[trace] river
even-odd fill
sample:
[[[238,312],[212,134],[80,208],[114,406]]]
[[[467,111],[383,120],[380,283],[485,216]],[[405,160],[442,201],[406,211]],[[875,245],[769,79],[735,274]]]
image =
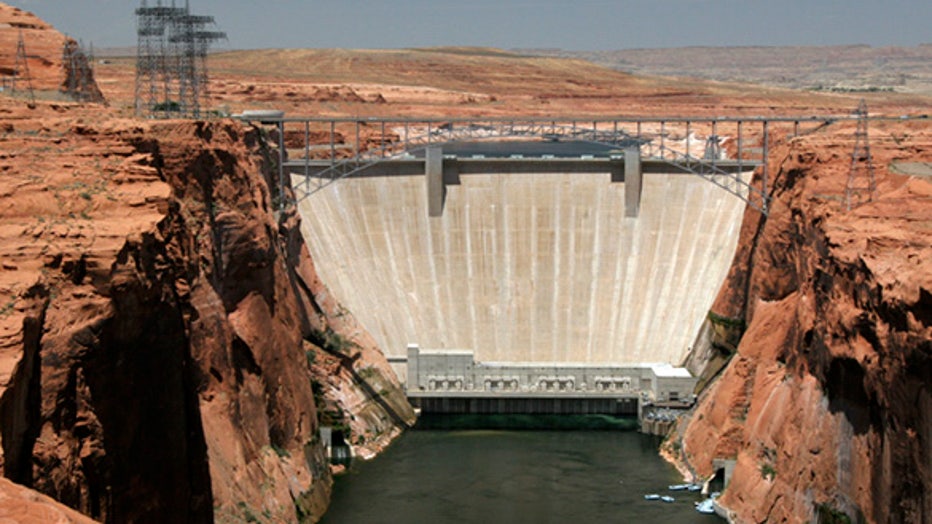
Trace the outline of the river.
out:
[[[724,522],[717,517],[696,513],[693,503],[703,498],[699,493],[666,491],[668,485],[682,482],[676,470],[657,456],[657,439],[632,431],[569,431],[415,430],[407,432],[380,457],[369,462],[355,461],[346,474],[336,478],[330,509],[322,521],[329,524],[430,523],[530,523],[717,523]],[[644,500],[644,493],[670,494],[676,498],[672,503]]]

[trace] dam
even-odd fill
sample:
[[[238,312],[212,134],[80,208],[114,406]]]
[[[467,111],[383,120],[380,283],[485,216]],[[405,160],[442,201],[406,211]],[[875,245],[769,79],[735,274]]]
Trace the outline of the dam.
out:
[[[608,175],[474,175],[448,190],[443,216],[429,218],[423,176],[345,179],[301,203],[306,239],[319,271],[336,297],[359,318],[389,355],[402,355],[410,341],[434,349],[474,349],[480,361],[679,362],[693,341],[732,260],[744,202],[697,177],[645,175],[640,217],[625,219],[623,184],[612,184]]]
[[[299,201],[306,241],[321,275],[333,293],[373,335],[389,357],[403,358],[410,342],[432,350],[472,350],[477,361],[606,364],[680,363],[693,343],[733,257],[745,201],[699,177],[671,168],[667,174],[653,170],[642,174],[638,216],[625,216],[625,182],[613,182],[612,173],[492,172],[470,174],[447,188],[442,213],[430,215],[424,173],[387,176],[348,176]],[[307,182],[301,175],[292,175],[295,186]],[[395,367],[404,382],[405,365]]]

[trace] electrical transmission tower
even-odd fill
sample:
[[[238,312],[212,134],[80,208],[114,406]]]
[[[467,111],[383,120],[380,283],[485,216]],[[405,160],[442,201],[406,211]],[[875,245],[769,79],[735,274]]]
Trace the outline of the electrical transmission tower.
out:
[[[703,159],[710,160],[722,159],[722,151],[720,143],[720,137],[714,134],[710,134],[707,139]]]
[[[142,115],[169,117],[201,117],[208,99],[207,54],[211,44],[227,37],[225,33],[206,29],[215,22],[213,16],[191,15],[188,1],[184,7],[176,7],[174,2],[169,6],[163,6],[162,1],[158,0],[156,6],[149,6],[146,0],[142,0],[141,5],[136,11],[138,40],[135,97],[136,113]]]
[[[102,102],[102,97],[96,87],[92,68],[93,58],[87,54],[79,43],[66,37],[63,47],[62,62],[66,72],[66,78],[60,91],[77,101],[90,102]]]
[[[876,185],[868,135],[868,112],[866,102],[862,99],[855,114],[858,116],[857,129],[855,135],[855,143],[852,155],[851,166],[846,186],[845,198],[847,210],[850,210],[863,202],[872,200],[876,189]]]
[[[17,86],[17,80],[22,79],[25,83],[27,87],[29,97],[31,102],[35,104],[35,96],[31,76],[28,65],[28,56],[26,52],[24,38],[21,30],[19,34],[15,61],[14,72],[12,79],[12,91],[16,94]]]

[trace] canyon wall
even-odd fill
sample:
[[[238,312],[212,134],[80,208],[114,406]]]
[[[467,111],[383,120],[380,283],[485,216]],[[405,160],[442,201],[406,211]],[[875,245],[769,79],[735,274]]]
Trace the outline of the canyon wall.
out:
[[[17,120],[12,103],[5,102],[7,132],[3,137],[4,198],[2,240],[4,306],[1,337],[0,425],[3,475],[94,517],[107,522],[316,521],[326,508],[331,480],[330,466],[318,437],[318,406],[339,408],[330,418],[349,427],[350,439],[365,456],[380,450],[414,417],[384,357],[348,312],[333,300],[317,276],[300,232],[300,221],[294,209],[279,210],[274,203],[283,199],[270,177],[272,152],[263,144],[262,131],[232,123],[173,122],[146,124],[67,114],[36,118],[30,109]]]
[[[769,218],[747,210],[735,260],[711,312],[713,342],[722,357],[731,359],[716,380],[703,394],[680,439],[670,440],[665,449],[702,478],[713,474],[713,459],[735,459],[734,473],[720,500],[734,522],[856,522],[929,522],[932,518],[932,277],[932,183],[929,167],[932,156],[932,131],[925,122],[872,122],[871,143],[878,185],[872,200],[848,210],[844,199],[854,144],[854,124],[836,125],[776,146],[771,153],[772,201]]]
[[[229,122],[144,122],[120,119],[103,105],[72,103],[62,90],[83,102],[103,101],[86,57],[62,54],[76,43],[30,13],[0,3],[0,75],[18,74],[16,96],[0,98],[0,387],[0,467],[7,480],[0,484],[0,516],[82,522],[27,488],[35,489],[93,518],[109,522],[278,522],[318,520],[328,505],[332,471],[318,432],[319,420],[340,427],[357,454],[370,457],[386,446],[415,416],[376,343],[330,295],[306,250],[295,208],[283,209],[274,161],[263,130]],[[22,38],[36,101],[23,99],[25,67],[15,52]],[[14,502],[30,498],[37,503],[20,507]]]

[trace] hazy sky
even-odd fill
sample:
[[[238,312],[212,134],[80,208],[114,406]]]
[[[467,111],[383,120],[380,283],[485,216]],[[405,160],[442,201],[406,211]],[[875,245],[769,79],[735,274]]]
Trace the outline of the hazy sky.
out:
[[[192,13],[215,15],[219,28],[229,34],[227,48],[304,47],[383,48],[468,45],[508,48],[554,47],[572,50],[585,50],[706,45],[832,45],[836,44],[907,45],[932,42],[932,0],[439,0],[190,0]],[[135,45],[135,10],[140,0],[3,0],[11,4],[34,12],[73,37],[100,47]],[[147,0],[151,7],[158,0]],[[164,6],[173,0],[162,0]]]

